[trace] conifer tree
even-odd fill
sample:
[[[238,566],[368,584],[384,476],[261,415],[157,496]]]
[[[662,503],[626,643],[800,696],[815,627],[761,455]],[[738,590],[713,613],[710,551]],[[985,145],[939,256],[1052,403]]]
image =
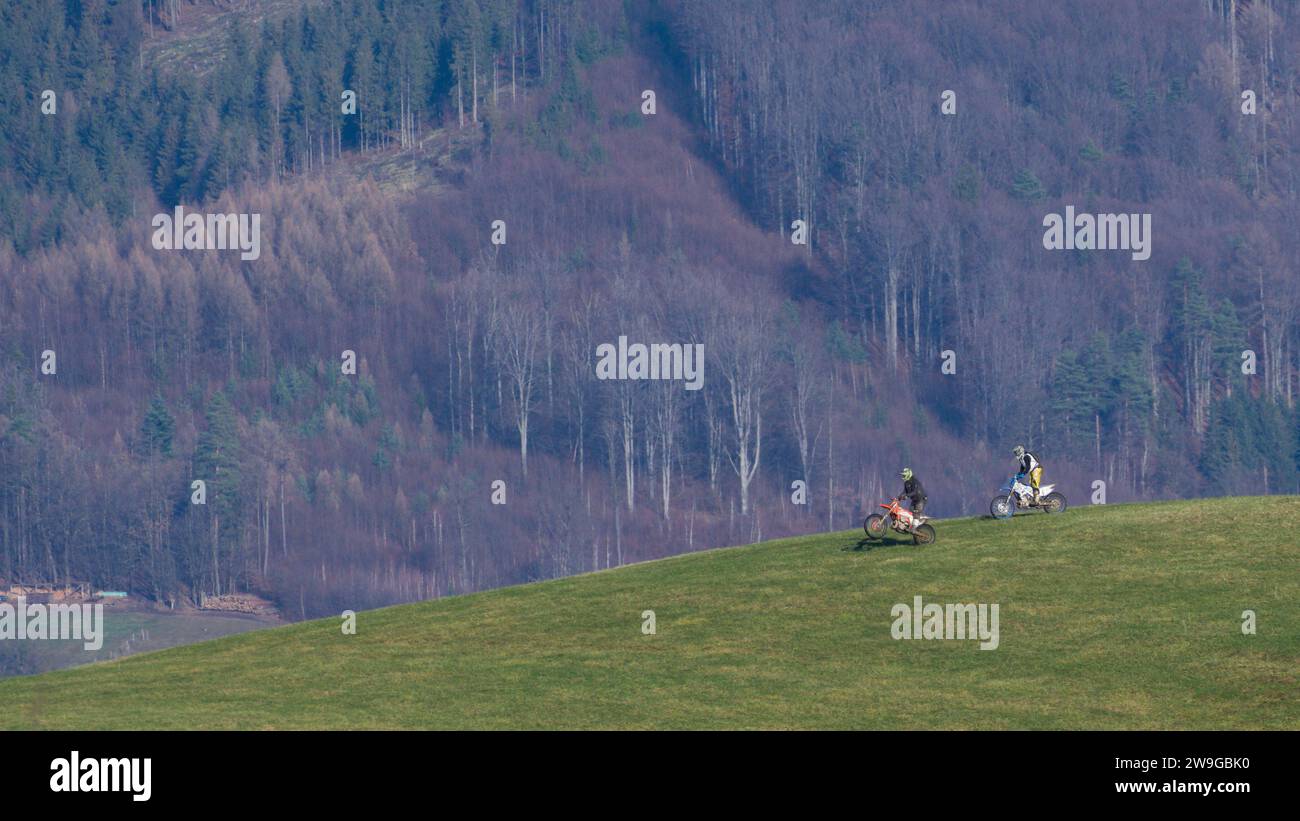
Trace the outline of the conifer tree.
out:
[[[172,443],[175,427],[174,418],[169,411],[164,398],[157,394],[151,401],[141,424],[142,447],[146,454],[168,457],[172,452]]]

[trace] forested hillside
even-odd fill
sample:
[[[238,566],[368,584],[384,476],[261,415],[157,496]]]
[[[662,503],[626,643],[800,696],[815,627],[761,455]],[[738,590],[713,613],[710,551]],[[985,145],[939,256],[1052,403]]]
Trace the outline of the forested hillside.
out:
[[[274,2],[7,2],[0,13],[0,580],[84,580],[177,604],[228,591],[258,591],[298,618],[581,572],[688,550],[853,525],[909,465],[924,479],[936,515],[978,512],[1011,468],[1011,446],[1028,444],[1078,505],[1104,480],[1109,500],[1299,491],[1300,243],[1296,158],[1300,145],[1300,9],[1288,2],[947,3],[544,0]],[[261,214],[261,256],[153,248],[151,217],[175,208]],[[704,344],[704,385],[595,378],[596,348],[618,341]],[[1044,248],[1044,217],[1064,210],[1150,214],[1150,255]],[[428,179],[393,181],[382,170],[415,157]],[[220,13],[224,32],[200,39],[187,24]],[[792,243],[793,221],[806,222],[808,244]],[[206,482],[206,504],[192,504],[193,480]]]

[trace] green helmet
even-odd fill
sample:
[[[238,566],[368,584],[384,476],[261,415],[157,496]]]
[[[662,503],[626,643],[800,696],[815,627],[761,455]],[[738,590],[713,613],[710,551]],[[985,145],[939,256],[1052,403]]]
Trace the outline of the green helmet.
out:
[[[1022,445],[1018,445],[1013,449],[1013,453],[1016,458],[1023,458],[1025,453],[1025,449]]]
[[[913,471],[909,468],[905,468],[901,471],[900,476],[906,481],[912,480],[913,475]]]

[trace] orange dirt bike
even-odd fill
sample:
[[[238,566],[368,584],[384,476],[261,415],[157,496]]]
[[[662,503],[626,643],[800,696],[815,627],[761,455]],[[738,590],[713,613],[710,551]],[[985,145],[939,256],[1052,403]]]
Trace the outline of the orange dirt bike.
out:
[[[864,529],[869,540],[881,540],[889,529],[909,534],[913,537],[914,545],[933,544],[936,539],[936,532],[932,525],[928,524],[924,515],[918,516],[902,506],[899,498],[892,498],[888,504],[883,503],[878,506],[886,510],[885,514],[873,513],[864,520]]]

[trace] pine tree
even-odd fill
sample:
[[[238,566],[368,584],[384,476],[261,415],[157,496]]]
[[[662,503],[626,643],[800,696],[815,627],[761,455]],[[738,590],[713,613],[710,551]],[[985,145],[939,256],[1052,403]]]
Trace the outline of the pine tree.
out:
[[[1071,450],[1079,443],[1085,440],[1089,422],[1094,410],[1089,373],[1076,352],[1065,350],[1058,356],[1053,372],[1050,393],[1050,405],[1052,413],[1064,436],[1065,450]]]
[[[1219,394],[1231,396],[1234,389],[1241,386],[1243,379],[1241,368],[1241,354],[1246,347],[1245,329],[1237,315],[1236,310],[1231,302],[1223,300],[1210,319],[1210,333],[1213,339],[1212,346],[1213,364],[1212,383]]]
[[[1147,355],[1148,345],[1146,337],[1139,329],[1131,328],[1119,336],[1114,347],[1114,371],[1111,381],[1112,406],[1109,413],[1110,424],[1121,445],[1141,440],[1149,431],[1151,410],[1154,403],[1151,386],[1147,373]]]
[[[1176,370],[1181,378],[1185,411],[1194,432],[1201,433],[1207,429],[1209,405],[1211,401],[1213,324],[1211,308],[1201,284],[1203,276],[1185,257],[1176,268],[1170,287],[1171,310],[1168,337]]]
[[[1030,169],[1022,169],[1016,176],[1012,188],[1012,195],[1019,199],[1029,201],[1035,201],[1046,197],[1046,191],[1037,177]]]
[[[1291,463],[1291,455],[1296,448],[1295,434],[1288,423],[1285,410],[1269,399],[1250,397],[1242,391],[1240,395],[1249,408],[1246,421],[1250,425],[1254,448],[1251,465],[1254,488],[1259,493],[1293,492],[1296,488],[1296,476]]]
[[[1231,411],[1229,407],[1230,400],[1224,400],[1211,405],[1209,419],[1198,467],[1212,490],[1222,493],[1228,490],[1236,462],[1235,454],[1237,445],[1232,434]]]
[[[1093,454],[1099,466],[1101,461],[1102,439],[1103,429],[1108,428],[1114,403],[1114,384],[1116,369],[1109,339],[1105,333],[1098,333],[1080,355],[1080,362],[1085,370],[1087,378],[1086,407],[1092,415],[1086,421],[1091,431],[1093,442]]]
[[[172,452],[172,443],[175,427],[175,422],[167,407],[165,400],[160,396],[155,396],[151,401],[142,422],[140,430],[143,448],[146,454],[152,455],[170,456]]]

